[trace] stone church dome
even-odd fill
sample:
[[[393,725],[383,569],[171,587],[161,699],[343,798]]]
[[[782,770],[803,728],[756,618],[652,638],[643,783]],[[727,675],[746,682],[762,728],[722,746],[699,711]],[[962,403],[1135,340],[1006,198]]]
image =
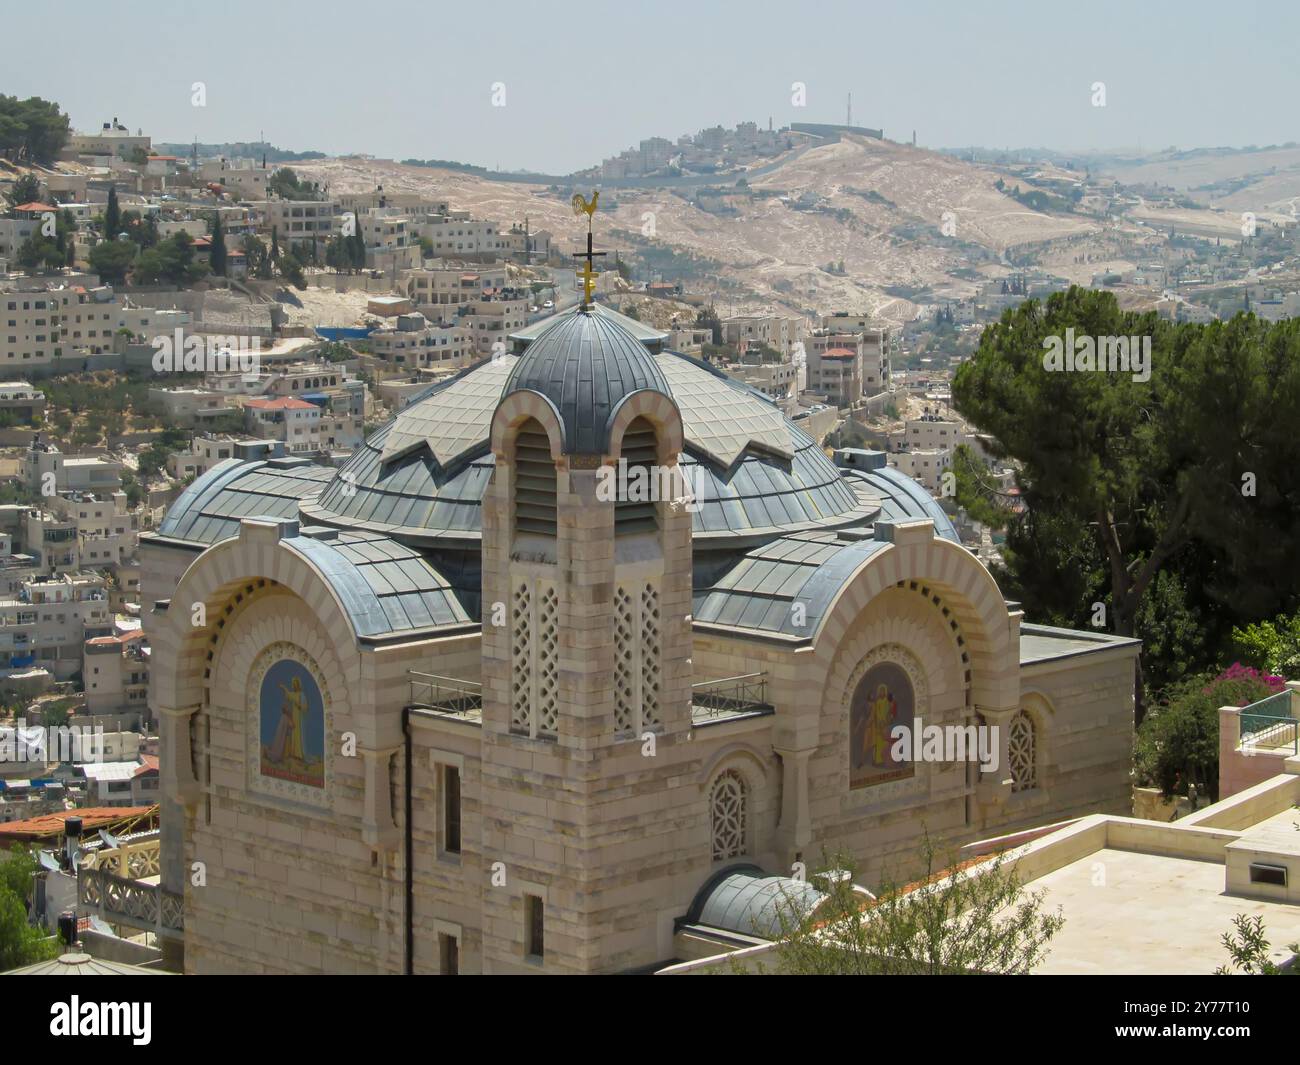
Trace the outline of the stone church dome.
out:
[[[785,600],[823,588],[812,600],[827,602],[845,578],[844,567],[867,551],[871,525],[884,521],[930,518],[938,535],[955,542],[957,533],[941,507],[920,485],[886,463],[882,454],[857,452],[838,464],[767,396],[699,360],[664,348],[666,334],[598,305],[553,316],[510,336],[514,349],[433,385],[363,443],[340,471],[294,457],[221,463],[185,490],[160,527],[159,537],[193,549],[236,535],[243,517],[297,520],[306,550],[329,553],[336,567],[380,596],[417,595],[421,604],[410,614],[443,625],[470,625],[480,612],[482,505],[496,462],[488,444],[493,414],[506,396],[525,389],[540,393],[555,407],[565,428],[565,450],[572,454],[603,454],[610,418],[624,399],[647,389],[671,396],[681,416],[684,446],[680,461],[697,497],[691,517],[698,620],[780,632],[789,627]]]
[[[528,389],[549,398],[559,413],[565,432],[565,452],[572,454],[601,454],[607,448],[609,422],[620,401],[641,390],[651,390],[672,396],[669,384],[645,345],[611,317],[593,312],[580,312],[561,317],[554,326],[528,345],[513,366],[502,396]]]
[[[487,444],[492,416],[502,397],[524,387],[545,395],[563,416],[570,453],[601,451],[607,419],[621,399],[646,387],[670,395],[680,410],[685,438],[684,465],[704,468],[700,506],[693,516],[697,548],[703,540],[758,542],[786,532],[863,524],[880,510],[880,497],[863,479],[836,468],[824,451],[767,397],[698,360],[661,348],[665,335],[597,305],[588,313],[568,312],[513,337],[517,352],[477,365],[432,388],[370,437],[315,501],[302,507],[304,519],[332,526],[365,529],[425,543],[477,538],[481,525],[480,507],[494,461]]]

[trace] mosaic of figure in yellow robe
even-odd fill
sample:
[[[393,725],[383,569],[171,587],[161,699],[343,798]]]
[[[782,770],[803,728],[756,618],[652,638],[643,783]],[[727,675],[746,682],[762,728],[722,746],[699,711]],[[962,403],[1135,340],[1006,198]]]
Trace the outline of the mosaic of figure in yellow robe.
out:
[[[275,739],[268,754],[272,762],[281,764],[290,760],[305,762],[302,739],[303,717],[307,709],[306,700],[299,677],[295,676],[287,687],[283,684],[278,685],[284,694],[281,707],[281,718]]]
[[[885,765],[887,761],[886,755],[891,745],[890,729],[897,712],[896,703],[884,683],[878,685],[875,698],[867,706],[867,725],[864,731],[864,754],[873,765],[880,766]]]

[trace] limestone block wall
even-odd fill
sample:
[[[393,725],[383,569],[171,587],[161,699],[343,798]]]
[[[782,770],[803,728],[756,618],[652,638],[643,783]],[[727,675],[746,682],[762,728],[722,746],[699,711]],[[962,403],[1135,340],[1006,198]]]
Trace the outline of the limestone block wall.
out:
[[[811,711],[818,715],[818,749],[808,764],[814,860],[820,861],[822,852],[844,851],[859,863],[858,876],[868,884],[884,873],[900,878],[911,874],[922,825],[938,843],[962,836],[973,828],[969,816],[974,770],[963,763],[917,763],[912,778],[851,789],[849,759],[849,705],[865,659],[873,655],[910,662],[923,680],[917,691],[917,713],[926,725],[959,725],[971,720],[967,707],[967,689],[960,649],[940,610],[912,589],[891,587],[876,595],[845,632],[828,676],[807,678],[822,692],[822,703]]]
[[[255,599],[233,618],[215,647],[204,708],[197,717],[195,762],[204,797],[186,816],[185,863],[202,862],[206,884],[186,883],[186,970],[192,973],[379,972],[391,928],[385,920],[394,884],[395,863],[381,860],[362,839],[365,780],[361,758],[334,757],[330,766],[330,806],[319,809],[259,794],[249,789],[247,729],[255,727],[247,688],[254,661],[270,644],[293,643],[311,656],[326,687],[327,751],[341,733],[358,730],[357,694],[365,690],[359,655],[343,660],[336,652],[337,637],[303,601],[288,592],[273,592]]]
[[[1004,824],[1008,829],[1094,813],[1130,814],[1132,807],[1131,774],[1133,731],[1135,647],[1131,645],[1023,666],[1021,704],[1034,720],[1039,741],[1039,791],[1009,797]]]

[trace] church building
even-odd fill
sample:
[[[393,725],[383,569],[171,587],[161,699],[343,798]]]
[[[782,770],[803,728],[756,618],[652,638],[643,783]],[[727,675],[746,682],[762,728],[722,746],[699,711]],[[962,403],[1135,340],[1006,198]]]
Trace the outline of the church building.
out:
[[[665,346],[667,335],[596,304],[584,304],[515,333],[511,350],[432,387],[371,436],[340,470],[292,457],[225,461],[191,484],[141,546],[143,611],[152,649],[150,704],[163,734],[163,886],[184,893],[184,971],[198,973],[634,973],[769,937],[772,891],[816,892],[802,877],[834,854],[852,858],[859,884],[910,872],[922,833],[951,846],[1090,813],[1129,813],[1136,640],[1031,625],[959,539],[940,504],[872,451],[829,454],[763,394]]]

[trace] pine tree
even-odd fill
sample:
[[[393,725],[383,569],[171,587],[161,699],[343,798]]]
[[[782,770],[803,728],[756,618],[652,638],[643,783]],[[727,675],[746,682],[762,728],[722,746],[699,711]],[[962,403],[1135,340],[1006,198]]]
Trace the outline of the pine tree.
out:
[[[272,262],[278,261],[280,257],[280,252],[278,242],[278,227],[273,226],[271,239],[270,256]]]
[[[116,239],[121,229],[121,214],[115,187],[110,187],[107,205],[104,216],[104,235],[106,239]]]
[[[223,228],[219,212],[214,213],[211,235],[210,262],[212,273],[217,276],[226,276],[227,270],[227,252]]]

